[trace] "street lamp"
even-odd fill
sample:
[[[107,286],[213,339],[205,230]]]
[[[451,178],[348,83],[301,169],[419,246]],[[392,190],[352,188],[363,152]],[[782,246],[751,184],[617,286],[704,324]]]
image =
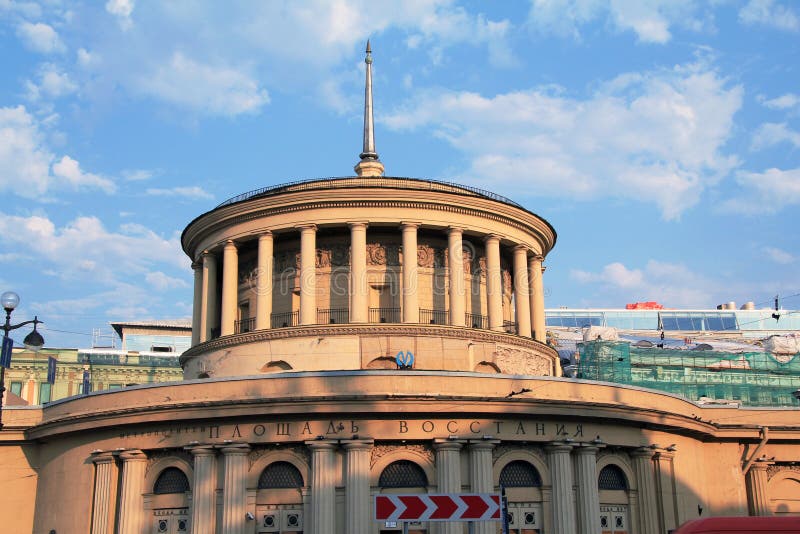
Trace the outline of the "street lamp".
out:
[[[0,294],[0,304],[5,309],[6,315],[5,323],[2,328],[4,333],[3,345],[5,346],[5,339],[8,338],[9,332],[17,329],[28,324],[33,324],[33,330],[25,338],[23,342],[26,348],[35,352],[42,348],[44,344],[44,339],[40,333],[36,329],[37,325],[41,323],[35,315],[35,319],[26,321],[13,325],[11,323],[11,314],[19,303],[20,299],[16,292],[8,291]],[[2,418],[2,410],[4,398],[5,386],[5,367],[0,365],[0,431],[3,427]]]

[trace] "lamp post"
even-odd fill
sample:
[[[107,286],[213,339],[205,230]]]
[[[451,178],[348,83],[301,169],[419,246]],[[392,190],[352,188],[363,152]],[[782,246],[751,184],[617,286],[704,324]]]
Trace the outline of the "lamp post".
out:
[[[36,316],[33,320],[24,321],[15,325],[11,325],[11,314],[19,303],[20,299],[16,292],[8,291],[0,294],[0,304],[5,309],[6,317],[3,327],[4,337],[4,343],[10,332],[28,324],[33,324],[33,329],[24,339],[23,344],[29,349],[35,352],[42,348],[44,344],[44,339],[41,334],[37,331],[36,326],[41,323]],[[2,410],[4,398],[5,386],[5,367],[0,365],[0,431],[3,427],[2,418]]]

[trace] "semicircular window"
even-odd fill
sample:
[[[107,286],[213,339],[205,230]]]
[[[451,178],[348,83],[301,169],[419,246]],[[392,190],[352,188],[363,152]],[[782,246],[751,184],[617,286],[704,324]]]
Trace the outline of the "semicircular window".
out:
[[[190,491],[190,485],[187,477],[181,469],[174,467],[168,467],[161,472],[154,485],[153,494],[167,494],[184,493]]]
[[[628,484],[626,476],[618,466],[611,464],[604,467],[600,472],[598,478],[598,489],[603,490],[628,490]]]
[[[542,487],[542,481],[539,473],[531,463],[523,460],[515,460],[508,463],[501,471],[499,482],[501,486],[508,487]]]
[[[425,487],[429,484],[424,470],[417,464],[408,460],[399,460],[388,465],[382,472],[379,478],[379,486],[383,488],[396,488]]]
[[[302,488],[304,484],[302,475],[296,466],[286,461],[278,461],[270,464],[263,470],[259,478],[258,485],[258,489],[274,489],[297,488]]]

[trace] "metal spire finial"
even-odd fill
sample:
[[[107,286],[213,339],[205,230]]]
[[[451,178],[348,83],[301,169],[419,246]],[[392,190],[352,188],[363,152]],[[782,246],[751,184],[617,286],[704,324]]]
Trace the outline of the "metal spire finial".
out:
[[[370,41],[367,41],[365,62],[366,66],[365,103],[364,114],[364,125],[363,150],[360,156],[361,161],[378,161],[378,155],[375,148],[373,113],[372,82],[372,73],[371,69],[372,61]]]

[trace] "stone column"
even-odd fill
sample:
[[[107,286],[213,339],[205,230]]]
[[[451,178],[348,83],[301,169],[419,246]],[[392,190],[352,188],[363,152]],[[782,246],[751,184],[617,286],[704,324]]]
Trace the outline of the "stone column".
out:
[[[272,232],[267,231],[259,237],[258,244],[256,302],[256,314],[255,329],[258,330],[266,329],[271,327],[271,320],[273,297],[273,236]]]
[[[769,504],[770,500],[769,496],[767,471],[772,462],[764,460],[758,460],[753,463],[746,476],[750,513],[755,516],[770,516],[772,513]]]
[[[192,267],[194,274],[193,304],[191,345],[194,346],[200,342],[201,335],[203,286],[203,269],[202,262],[193,262]]]
[[[223,504],[221,534],[245,534],[248,526],[246,520],[246,478],[248,466],[248,454],[251,448],[246,444],[228,444],[221,449],[224,456]]]
[[[517,331],[517,335],[530,337],[531,331],[529,289],[527,255],[528,249],[523,245],[519,245],[514,248],[514,293],[516,313]]]
[[[202,256],[203,260],[203,286],[201,302],[201,319],[200,342],[209,341],[212,336],[212,329],[216,327],[217,307],[217,264],[216,257],[208,251],[204,251]]]
[[[300,226],[301,236],[301,256],[300,279],[300,302],[299,321],[301,325],[313,324],[317,323],[316,297],[316,225],[312,225]]]
[[[494,447],[499,441],[492,440],[472,441],[469,446],[470,456],[470,487],[472,492],[477,493],[493,493],[494,489],[492,463],[492,451]],[[496,525],[492,522],[475,522],[473,534],[495,534],[496,530]]]
[[[145,525],[143,504],[144,482],[147,459],[145,454],[139,450],[125,450],[119,456],[122,461],[122,473],[121,492],[119,506],[119,513],[118,532],[128,534],[144,534]]]
[[[351,231],[351,254],[350,277],[350,323],[365,323],[369,321],[368,307],[369,309],[367,270],[367,222],[350,222],[349,226]]]
[[[345,531],[349,533],[368,533],[372,527],[371,514],[370,489],[370,455],[374,440],[363,440],[343,440],[342,444],[347,453],[346,459],[345,504]]]
[[[194,472],[192,492],[192,506],[191,521],[193,534],[215,534],[216,513],[217,465],[215,448],[210,445],[195,445],[187,448],[194,457]]]
[[[98,451],[93,451],[91,459],[95,466],[94,499],[92,513],[92,534],[113,534],[113,523],[110,519],[111,507],[111,495],[114,481],[115,461],[112,453],[107,452]]]
[[[436,457],[436,467],[437,489],[437,493],[461,493],[461,474],[460,451],[462,447],[462,443],[455,441],[438,439],[434,441],[434,446]],[[440,523],[435,531],[439,534],[462,534],[463,528],[460,523]]]
[[[403,280],[403,323],[419,323],[419,300],[418,296],[419,292],[418,271],[418,242],[417,238],[419,223],[413,222],[404,222],[401,224],[402,232],[402,240],[403,262],[402,268]]]
[[[546,447],[551,472],[553,513],[553,534],[574,534],[576,531],[575,510],[573,488],[573,471],[570,459],[570,453],[573,447],[569,442],[554,442]]]
[[[656,497],[653,457],[653,450],[647,447],[641,447],[631,452],[630,455],[632,459],[638,491],[639,501],[639,532],[644,533],[657,533],[659,530],[658,505]]]
[[[601,530],[600,519],[600,505],[598,485],[598,477],[596,465],[596,457],[599,446],[584,444],[575,448],[577,495],[577,511],[579,532],[583,534],[600,534]]]
[[[487,307],[488,313],[489,328],[498,331],[503,331],[502,288],[502,280],[500,258],[500,238],[495,235],[490,235],[485,239],[487,272],[486,277]]]
[[[546,342],[546,323],[544,297],[543,275],[546,268],[542,265],[543,257],[539,255],[534,255],[529,260],[530,282],[530,294],[531,318],[533,334],[534,339],[541,342]]]
[[[337,442],[321,440],[305,442],[312,453],[311,493],[310,514],[311,523],[310,528],[310,534],[335,534],[335,488],[336,478],[334,470],[335,466],[334,450]]]
[[[455,326],[465,326],[465,280],[463,262],[463,229],[451,226],[448,230],[449,283],[449,324]]]
[[[667,532],[678,527],[678,523],[673,461],[674,455],[671,451],[664,450],[660,450],[654,454],[655,466],[657,499],[659,506],[659,510],[662,532]]]
[[[235,330],[235,322],[237,318],[238,292],[238,253],[236,245],[232,240],[228,240],[224,246],[223,257],[222,299],[221,308],[221,336],[234,334]]]

